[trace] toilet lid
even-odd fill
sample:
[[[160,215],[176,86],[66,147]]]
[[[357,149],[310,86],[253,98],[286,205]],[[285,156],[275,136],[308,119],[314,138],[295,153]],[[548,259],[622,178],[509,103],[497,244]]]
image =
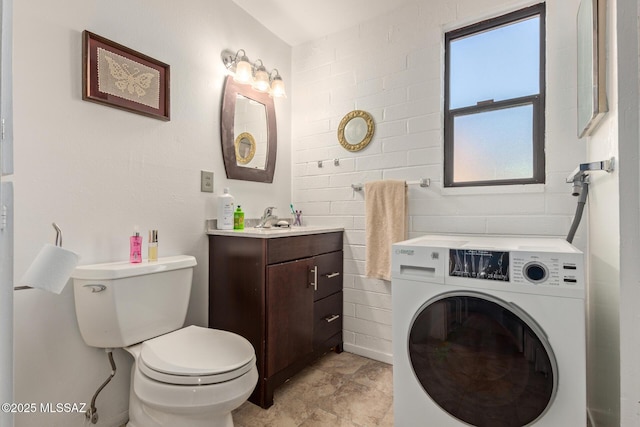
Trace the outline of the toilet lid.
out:
[[[231,332],[195,326],[190,326],[143,342],[139,358],[140,366],[144,373],[161,381],[173,383],[210,383],[219,382],[223,377],[227,380],[237,377],[250,369],[255,363],[255,352],[248,340]],[[172,377],[194,377],[192,382],[185,378],[179,378],[169,379]],[[208,380],[202,377],[210,377]]]

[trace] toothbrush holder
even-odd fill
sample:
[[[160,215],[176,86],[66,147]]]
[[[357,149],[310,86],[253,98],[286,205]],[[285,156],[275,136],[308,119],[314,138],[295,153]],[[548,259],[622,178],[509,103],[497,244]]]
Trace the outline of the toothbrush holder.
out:
[[[296,210],[295,213],[292,214],[292,225],[295,226],[302,226],[302,211],[300,211]]]

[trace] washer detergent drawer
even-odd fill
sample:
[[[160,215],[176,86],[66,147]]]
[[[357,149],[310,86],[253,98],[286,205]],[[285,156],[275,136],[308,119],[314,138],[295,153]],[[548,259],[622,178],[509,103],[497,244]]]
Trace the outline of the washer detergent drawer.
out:
[[[392,250],[392,278],[443,283],[445,274],[448,270],[446,267],[448,263],[448,250],[443,248],[411,246],[405,246],[401,244],[394,244]]]

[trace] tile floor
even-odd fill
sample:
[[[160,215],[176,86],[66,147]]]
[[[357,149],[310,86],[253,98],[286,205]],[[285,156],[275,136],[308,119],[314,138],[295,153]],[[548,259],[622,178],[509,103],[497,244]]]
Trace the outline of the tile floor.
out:
[[[393,426],[392,366],[387,364],[362,357],[350,353],[344,352],[340,354],[329,353],[276,389],[273,406],[265,410],[249,402],[245,403],[233,413],[235,427],[322,427],[326,426],[353,427]]]

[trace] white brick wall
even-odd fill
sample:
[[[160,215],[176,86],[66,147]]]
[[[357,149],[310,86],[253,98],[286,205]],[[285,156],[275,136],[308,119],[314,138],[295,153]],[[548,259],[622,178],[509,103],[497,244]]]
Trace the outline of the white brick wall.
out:
[[[345,347],[350,351],[391,363],[391,283],[364,277],[365,243],[363,194],[352,190],[350,184],[382,179],[416,180],[423,177],[432,179],[430,188],[411,186],[409,192],[410,237],[431,233],[465,233],[524,234],[565,236],[570,226],[576,203],[563,179],[586,157],[584,143],[576,139],[575,100],[574,24],[578,0],[547,0],[547,76],[546,185],[483,189],[443,189],[443,157],[442,116],[443,31],[475,21],[530,5],[533,1],[471,0],[416,1],[405,4],[394,12],[334,35],[296,47],[293,51],[293,151],[293,199],[296,209],[302,209],[309,224],[339,224],[345,226]],[[376,132],[370,145],[358,153],[347,152],[338,143],[336,134],[341,118],[352,109],[364,109],[372,114],[376,123]],[[585,234],[582,226],[574,243],[584,247]],[[339,167],[332,164],[335,158],[341,159]],[[324,160],[322,169],[317,166],[318,160]]]

